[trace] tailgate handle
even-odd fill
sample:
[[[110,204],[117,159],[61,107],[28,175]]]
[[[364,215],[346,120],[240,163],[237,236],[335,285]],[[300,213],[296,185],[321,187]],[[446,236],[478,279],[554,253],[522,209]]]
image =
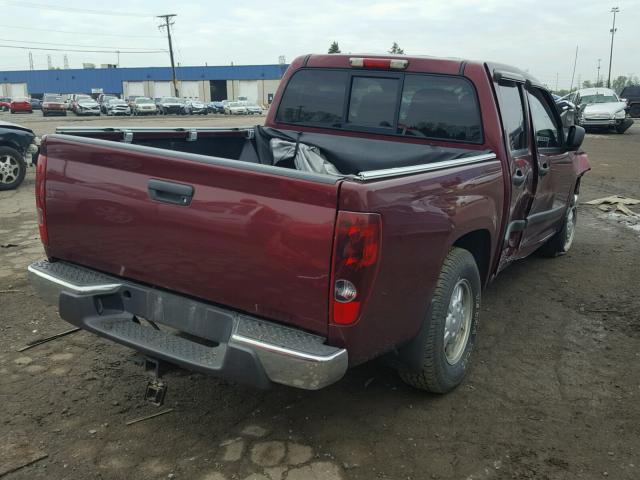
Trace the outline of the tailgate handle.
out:
[[[194,190],[194,186],[175,183],[161,180],[152,179],[148,181],[148,191],[150,198],[156,201],[177,205],[186,206],[190,205],[193,197]]]

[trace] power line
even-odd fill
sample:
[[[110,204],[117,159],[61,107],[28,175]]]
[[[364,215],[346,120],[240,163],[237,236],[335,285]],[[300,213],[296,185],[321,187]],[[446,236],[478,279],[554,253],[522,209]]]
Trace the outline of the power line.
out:
[[[0,0],[2,3],[9,4],[14,7],[19,7],[30,8],[69,12],[97,15],[119,16],[132,17],[152,17],[146,13],[137,12],[125,12],[107,11],[69,7],[56,6],[48,4],[43,4],[31,2],[26,2],[22,0]]]
[[[139,35],[119,34],[101,33],[85,31],[54,30],[42,28],[28,27],[5,25],[1,24],[0,27],[1,29],[7,28],[20,30],[43,31],[41,32],[54,33],[68,34],[75,35],[82,35],[101,36],[137,38],[149,38],[158,39],[158,35]]]
[[[9,39],[0,38],[0,41],[4,41],[18,43],[31,44],[44,45],[63,46],[78,47],[85,48],[83,47],[92,48],[111,48],[117,50],[151,50],[153,51],[157,49],[148,49],[132,47],[124,47],[101,45],[84,45],[61,43],[48,42],[28,41],[23,41],[19,40]]]
[[[133,54],[165,53],[168,51],[166,50],[158,50],[136,51],[103,50],[90,50],[78,49],[56,48],[34,47],[27,46],[5,45],[0,44],[0,48],[8,48],[28,50],[58,51],[67,52],[73,52],[96,53],[112,53]]]

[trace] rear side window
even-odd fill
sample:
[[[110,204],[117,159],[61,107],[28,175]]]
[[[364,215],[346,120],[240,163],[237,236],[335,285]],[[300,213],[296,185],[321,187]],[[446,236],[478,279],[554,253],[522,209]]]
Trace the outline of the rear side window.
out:
[[[344,100],[348,84],[348,73],[343,71],[303,70],[296,73],[288,84],[278,109],[277,116],[277,121],[287,123],[329,124],[339,123],[343,121]]]
[[[527,138],[523,105],[520,89],[515,85],[498,85],[497,87],[500,111],[505,132],[508,142],[510,151],[512,152],[527,149]]]
[[[478,143],[482,142],[480,113],[474,89],[468,81],[460,78],[440,76],[410,75],[405,78],[399,121],[400,132],[404,134],[432,138]]]
[[[348,130],[375,131],[387,134],[472,143],[482,143],[482,130],[480,112],[475,90],[470,82],[461,77],[438,75],[405,74],[397,72],[387,74],[342,70],[300,70],[290,80],[285,90],[276,115],[276,122],[292,124],[303,124]]]

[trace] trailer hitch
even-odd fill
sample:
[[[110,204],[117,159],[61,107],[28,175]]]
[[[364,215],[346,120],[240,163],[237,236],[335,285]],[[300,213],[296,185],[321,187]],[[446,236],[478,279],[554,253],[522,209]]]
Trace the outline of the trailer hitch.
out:
[[[167,372],[167,364],[161,360],[147,356],[143,356],[138,359],[139,364],[144,368],[145,372],[151,372],[151,377],[147,383],[145,390],[144,399],[153,405],[158,407],[163,406],[167,390],[167,385],[161,378],[163,373]]]

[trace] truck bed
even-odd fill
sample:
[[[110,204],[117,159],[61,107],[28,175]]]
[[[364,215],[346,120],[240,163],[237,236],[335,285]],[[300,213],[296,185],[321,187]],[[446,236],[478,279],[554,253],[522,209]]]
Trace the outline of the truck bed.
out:
[[[337,178],[280,168],[275,176],[273,167],[244,162],[242,169],[232,160],[67,135],[49,135],[46,140],[46,219],[49,236],[48,256],[184,294],[324,334],[327,329],[329,280],[334,223],[336,214],[339,183]],[[188,204],[176,204],[170,191],[160,201],[150,197],[154,180],[166,186],[191,187],[193,192]]]

